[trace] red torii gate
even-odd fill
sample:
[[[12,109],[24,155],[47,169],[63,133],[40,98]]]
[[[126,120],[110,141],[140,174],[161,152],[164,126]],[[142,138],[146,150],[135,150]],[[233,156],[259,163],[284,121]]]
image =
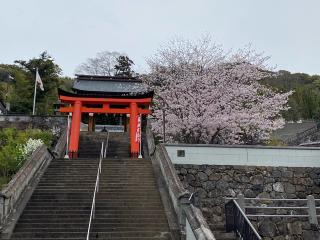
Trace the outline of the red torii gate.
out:
[[[77,157],[78,149],[79,145],[80,129],[81,117],[82,113],[105,113],[126,114],[130,114],[130,131],[131,157],[137,157],[139,153],[139,143],[135,141],[136,137],[137,131],[138,118],[140,114],[144,115],[152,113],[149,109],[152,99],[151,97],[131,98],[124,97],[110,98],[97,97],[73,96],[66,96],[70,94],[63,95],[63,93],[58,96],[61,102],[70,104],[70,106],[64,107],[60,107],[60,112],[68,113],[72,113],[71,132],[70,136],[69,153],[69,157]]]

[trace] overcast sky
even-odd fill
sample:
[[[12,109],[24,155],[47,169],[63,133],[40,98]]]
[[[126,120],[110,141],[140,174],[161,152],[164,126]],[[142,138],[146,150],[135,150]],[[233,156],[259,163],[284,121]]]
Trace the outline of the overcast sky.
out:
[[[270,65],[276,65],[278,69],[284,69],[294,72],[305,72],[311,74],[320,74],[320,19],[319,15],[320,5],[320,0],[126,0],[30,0],[1,0],[0,29],[0,63],[12,63],[17,59],[27,59],[38,56],[42,51],[46,50],[52,55],[63,70],[64,75],[73,76],[76,66],[102,50],[117,51],[127,54],[136,64],[136,71],[141,72],[147,70],[145,58],[153,54],[159,46],[173,37],[178,36],[193,39],[198,38],[201,34],[208,33],[227,50],[231,48],[238,49],[251,42],[257,51],[262,51],[271,56]]]

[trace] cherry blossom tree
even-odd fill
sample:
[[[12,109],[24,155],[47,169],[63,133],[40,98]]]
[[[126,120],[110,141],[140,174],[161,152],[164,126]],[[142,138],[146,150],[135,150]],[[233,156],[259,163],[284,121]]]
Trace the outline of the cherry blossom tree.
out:
[[[152,123],[152,127],[156,134],[163,135],[163,114],[165,114],[166,139],[172,142],[199,143],[255,144],[267,140],[271,132],[283,126],[284,121],[280,113],[288,109],[287,102],[291,92],[285,93],[276,92],[259,83],[259,80],[274,74],[266,63],[269,58],[255,52],[250,46],[236,51],[225,52],[221,46],[213,42],[210,37],[206,36],[196,41],[192,41],[181,39],[174,39],[157,51],[155,55],[148,59],[151,73],[145,77],[145,82],[155,90],[154,107],[153,115],[155,119]]]

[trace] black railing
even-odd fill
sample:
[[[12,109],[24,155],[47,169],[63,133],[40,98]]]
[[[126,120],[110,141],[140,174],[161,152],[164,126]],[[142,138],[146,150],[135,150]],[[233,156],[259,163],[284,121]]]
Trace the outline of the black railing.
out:
[[[262,239],[259,235],[250,221],[240,207],[236,201],[237,200],[232,200],[225,204],[226,224],[226,231],[229,232],[233,231],[242,238],[240,239],[247,240],[260,240]]]

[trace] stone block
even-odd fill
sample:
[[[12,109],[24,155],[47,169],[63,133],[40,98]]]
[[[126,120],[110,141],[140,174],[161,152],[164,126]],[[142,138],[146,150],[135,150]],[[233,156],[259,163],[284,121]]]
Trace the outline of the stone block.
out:
[[[302,223],[298,221],[291,223],[287,223],[287,228],[290,235],[298,235],[302,234]]]
[[[277,234],[277,228],[274,222],[273,222],[269,220],[264,220],[266,221],[262,221],[259,225],[258,223],[258,230],[261,236],[264,237],[270,237],[272,238],[276,236]]]
[[[273,184],[273,190],[276,192],[284,192],[284,187],[282,183],[281,182],[277,182]]]
[[[203,172],[198,172],[196,175],[197,179],[199,179],[201,181],[207,181],[208,180],[208,176]]]
[[[285,183],[285,187],[284,185],[285,191],[287,193],[292,194],[296,192],[296,188],[295,185],[294,185],[290,183]]]
[[[213,181],[217,181],[221,179],[221,174],[217,173],[213,173],[209,176],[209,180]]]
[[[216,182],[214,181],[207,181],[202,184],[203,188],[207,191],[210,191],[216,188]]]
[[[252,176],[250,179],[250,183],[252,183],[254,185],[262,185],[264,182],[264,177],[260,174],[258,175]]]

